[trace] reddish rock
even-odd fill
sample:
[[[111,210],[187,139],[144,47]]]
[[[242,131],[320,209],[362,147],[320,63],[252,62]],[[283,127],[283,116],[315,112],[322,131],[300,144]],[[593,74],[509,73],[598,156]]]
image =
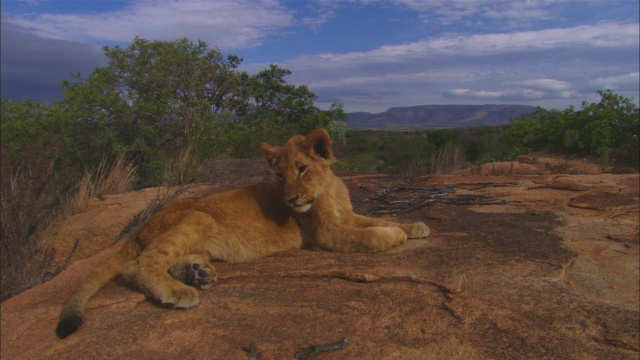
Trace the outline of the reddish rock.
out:
[[[518,156],[515,161],[501,162],[493,162],[470,168],[455,171],[455,175],[475,175],[486,176],[509,175],[537,175],[560,174],[587,174],[591,175],[603,173],[600,167],[595,161],[586,159],[571,159],[566,156],[544,152],[539,152]]]
[[[315,355],[319,359],[503,359],[528,358],[579,359],[637,359],[640,354],[638,207],[638,175],[431,176],[409,182],[397,176],[347,176],[356,211],[364,213],[386,201],[389,206],[411,200],[437,188],[440,192],[429,205],[388,217],[400,221],[425,221],[433,230],[430,238],[412,241],[389,252],[374,254],[344,254],[293,250],[242,264],[216,263],[220,281],[211,289],[201,293],[201,304],[193,309],[180,311],[161,308],[119,279],[108,285],[90,301],[84,326],[65,340],[56,339],[54,331],[61,304],[69,292],[97,264],[116,250],[111,247],[92,257],[76,262],[54,279],[1,303],[1,357],[8,359],[81,359],[162,358],[285,359],[312,345],[336,343],[346,337],[349,343],[345,348]],[[126,220],[105,202],[95,204],[93,221],[115,224],[81,239],[89,243],[102,236],[110,238]],[[82,226],[71,222],[90,220],[78,216],[63,223],[61,227]],[[119,201],[126,203],[130,195],[123,195]],[[400,182],[406,186],[389,190]]]
[[[559,174],[557,173],[568,174],[599,174],[603,171],[594,159],[572,159],[566,156],[544,152],[538,152],[529,154],[521,155],[516,158],[516,161],[523,164],[530,164],[541,167],[548,173]]]
[[[113,245],[118,234],[129,222],[134,216],[146,208],[149,202],[157,198],[160,192],[161,188],[150,188],[144,190],[117,195],[107,195],[99,199],[97,198],[89,199],[83,212],[74,215],[68,218],[62,226],[55,226],[48,229],[50,240],[47,244],[46,250],[55,251],[51,272],[56,274],[63,270],[68,265],[78,260],[88,258]]]

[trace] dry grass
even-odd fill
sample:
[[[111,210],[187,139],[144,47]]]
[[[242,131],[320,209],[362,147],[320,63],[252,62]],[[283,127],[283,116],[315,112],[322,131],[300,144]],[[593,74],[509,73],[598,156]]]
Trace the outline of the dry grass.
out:
[[[503,163],[492,162],[483,165],[479,165],[475,167],[472,167],[472,175],[489,176],[493,176],[510,175],[514,174],[514,167],[515,167],[514,163],[510,163],[507,168]]]
[[[83,208],[90,197],[129,191],[135,182],[135,167],[121,156],[109,166],[104,161],[95,171],[87,172],[78,180],[73,177],[73,170],[57,164],[57,159],[48,159],[36,150],[21,155],[19,160],[3,147],[1,186],[2,204],[0,212],[1,233],[0,244],[1,249],[0,256],[1,285],[0,298],[3,301],[21,292],[46,280],[47,274],[55,253],[42,250],[48,239],[44,238],[43,231],[47,226],[60,221]]]
[[[430,162],[431,165],[430,174],[449,174],[456,170],[464,168],[466,164],[466,160],[462,146],[454,144],[447,144],[439,149],[431,155]]]
[[[42,161],[31,166],[21,167],[7,174],[3,172],[1,188],[2,198],[2,205],[0,213],[0,220],[2,232],[1,245],[1,261],[0,265],[2,286],[0,296],[0,300],[4,300],[25,290],[41,282],[53,258],[54,253],[45,253],[39,261],[32,261],[43,243],[41,232],[45,227],[59,217],[63,204],[57,203],[56,193],[62,185],[59,181],[50,181],[53,162]],[[30,261],[34,264],[29,266]]]
[[[177,157],[168,159],[164,161],[163,182],[165,186],[171,186],[184,184],[193,182],[200,174],[203,170],[203,163],[200,158],[195,152],[193,145],[189,144],[184,150],[183,149]]]
[[[88,199],[97,197],[99,198],[105,195],[125,193],[133,190],[136,180],[136,167],[133,162],[129,161],[122,155],[118,155],[107,169],[108,162],[103,158],[96,170],[90,171],[85,171],[82,177],[78,182],[77,190],[74,196],[69,210],[73,213],[84,208]]]

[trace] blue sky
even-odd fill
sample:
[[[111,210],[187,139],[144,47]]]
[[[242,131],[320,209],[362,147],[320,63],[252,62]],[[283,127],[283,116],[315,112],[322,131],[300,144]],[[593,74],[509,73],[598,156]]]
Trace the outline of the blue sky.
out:
[[[61,98],[58,82],[73,72],[87,74],[95,67],[107,63],[100,48],[104,45],[126,45],[136,36],[151,40],[200,39],[228,54],[235,54],[245,58],[241,69],[253,73],[275,63],[294,71],[287,81],[296,84],[305,84],[318,95],[317,105],[327,109],[333,101],[343,103],[347,112],[363,111],[380,112],[392,107],[431,104],[524,104],[554,108],[579,107],[583,100],[598,101],[596,90],[609,88],[628,97],[639,98],[639,2],[635,0],[558,0],[554,1],[464,0],[459,1],[379,0],[300,0],[208,0],[155,1],[95,0],[72,1],[54,0],[3,0],[1,4],[2,98],[17,100],[25,98],[46,102]]]

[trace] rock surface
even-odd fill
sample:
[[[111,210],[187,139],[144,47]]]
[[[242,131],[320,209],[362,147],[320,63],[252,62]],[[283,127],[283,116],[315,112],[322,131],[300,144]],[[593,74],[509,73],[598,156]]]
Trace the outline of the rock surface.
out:
[[[388,252],[376,254],[342,254],[294,250],[243,264],[215,263],[220,279],[212,289],[202,292],[200,306],[182,311],[161,308],[119,279],[108,285],[90,301],[84,326],[65,340],[56,339],[54,330],[61,305],[71,288],[78,284],[95,265],[112,254],[119,245],[91,255],[109,244],[136,211],[113,211],[143,200],[131,194],[92,203],[90,210],[61,224],[59,233],[73,227],[86,230],[84,259],[75,261],[56,278],[1,303],[2,359],[99,359],[144,358],[293,359],[303,349],[320,344],[333,344],[347,337],[346,347],[313,355],[317,359],[637,359],[639,355],[639,304],[638,175],[579,175],[432,176],[408,181],[398,177],[353,175],[343,177],[350,188],[355,209],[361,213],[391,209],[383,216],[398,221],[425,221],[433,230],[428,239],[414,240]],[[156,196],[150,189],[148,201]]]
[[[508,175],[528,175],[563,174],[599,174],[602,172],[600,167],[595,160],[579,159],[571,159],[566,156],[551,154],[545,151],[518,156],[514,161],[500,162],[490,162],[477,167],[470,168],[454,171],[458,175],[478,175],[485,176]]]

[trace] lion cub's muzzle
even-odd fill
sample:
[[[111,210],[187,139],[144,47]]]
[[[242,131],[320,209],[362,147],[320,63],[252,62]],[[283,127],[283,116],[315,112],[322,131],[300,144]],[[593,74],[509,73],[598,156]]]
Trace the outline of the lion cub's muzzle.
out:
[[[301,197],[297,195],[296,196],[285,199],[286,204],[290,207],[295,211],[301,213],[308,211],[311,207],[315,200],[312,196],[305,196]]]

